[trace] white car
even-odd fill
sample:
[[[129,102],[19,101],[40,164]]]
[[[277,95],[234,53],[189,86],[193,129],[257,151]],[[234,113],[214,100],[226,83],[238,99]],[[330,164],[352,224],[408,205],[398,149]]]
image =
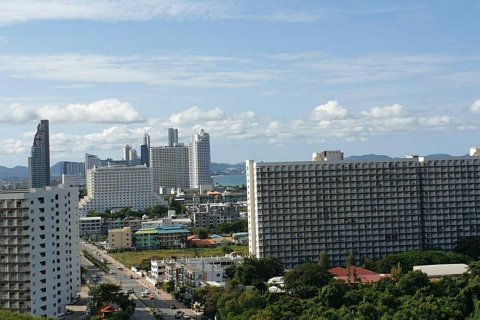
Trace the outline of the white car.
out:
[[[146,290],[142,292],[141,295],[142,298],[146,298],[149,297],[150,293],[148,290]]]

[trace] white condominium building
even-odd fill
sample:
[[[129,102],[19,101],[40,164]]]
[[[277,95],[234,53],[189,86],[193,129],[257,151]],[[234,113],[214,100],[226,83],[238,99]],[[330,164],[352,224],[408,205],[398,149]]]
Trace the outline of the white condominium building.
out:
[[[0,309],[32,314],[38,316],[55,317],[59,314],[65,312],[65,306],[70,303],[80,289],[80,274],[77,200],[78,202],[78,188],[57,187],[42,188],[9,192],[0,192]]]
[[[153,183],[155,192],[159,192],[160,187],[181,188],[190,188],[189,161],[189,148],[179,143],[171,146],[153,147],[150,148],[150,166],[153,171]]]
[[[151,168],[144,166],[134,166],[110,165],[107,167],[97,167],[87,171],[87,196],[82,199],[79,204],[81,212],[96,211],[103,212],[111,209],[126,208],[130,208],[134,210],[141,210],[158,205],[165,205],[165,201],[153,192],[153,178]]]
[[[190,149],[191,153],[190,174],[191,175],[190,182],[190,187],[193,188],[208,187],[212,188],[211,167],[210,140],[210,136],[203,129],[198,133],[193,135],[193,137]]]
[[[357,257],[380,258],[385,254],[434,247],[445,250],[452,250],[457,239],[468,236],[480,236],[480,157],[472,156],[431,159],[418,158],[366,161],[350,161],[346,160],[266,163],[247,160],[247,188],[250,253],[258,257],[272,256],[281,260],[287,268],[303,262],[317,260],[320,253],[325,252],[333,265],[342,265],[349,252],[353,251]]]

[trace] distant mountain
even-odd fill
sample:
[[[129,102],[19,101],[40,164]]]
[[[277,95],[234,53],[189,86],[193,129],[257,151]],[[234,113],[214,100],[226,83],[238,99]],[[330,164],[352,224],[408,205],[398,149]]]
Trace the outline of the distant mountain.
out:
[[[26,178],[28,175],[28,167],[21,166],[17,166],[13,168],[9,168],[4,166],[0,166],[0,178]]]
[[[51,176],[61,176],[62,171],[63,167],[63,161],[57,163],[51,167],[51,173],[50,171]]]
[[[348,160],[387,160],[392,159],[391,157],[384,155],[369,154],[367,155],[353,155],[344,159]]]

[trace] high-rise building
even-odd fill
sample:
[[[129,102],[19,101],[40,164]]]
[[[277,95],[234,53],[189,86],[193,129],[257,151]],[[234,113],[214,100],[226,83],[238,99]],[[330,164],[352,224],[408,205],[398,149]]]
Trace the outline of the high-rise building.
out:
[[[123,160],[127,162],[127,163],[130,162],[131,158],[131,152],[132,148],[128,145],[126,145],[123,150]]]
[[[85,177],[85,163],[83,162],[76,162],[64,161],[62,166],[62,170],[61,174],[70,175],[79,175]]]
[[[154,190],[158,193],[160,187],[179,188],[189,188],[190,184],[189,165],[189,148],[182,144],[176,143],[174,146],[150,147],[150,166],[153,171],[153,180]]]
[[[49,120],[41,120],[40,124],[37,127],[37,131],[34,138],[33,144],[31,148],[31,155],[28,160],[29,178],[29,184],[31,188],[39,188],[51,185],[50,184],[50,163],[49,140]]]
[[[27,190],[19,190],[12,192],[0,192],[0,289],[0,309],[32,314],[37,316],[54,317],[65,312],[66,305],[70,304],[80,289],[79,232],[77,203],[78,199],[78,188],[58,187],[47,187]]]
[[[210,138],[208,132],[207,134],[202,128],[199,133],[193,135],[192,142],[190,148],[191,155],[190,156],[190,185],[192,188],[211,187],[213,183],[211,176],[211,167],[210,144]]]
[[[303,262],[316,260],[321,252],[326,253],[332,265],[342,265],[351,250],[358,257],[377,259],[389,253],[418,250],[432,246],[444,250],[452,250],[457,239],[469,236],[480,236],[480,165],[480,156],[464,156],[459,157],[432,158],[412,157],[401,159],[365,161],[339,160],[292,162],[261,162],[247,161],[247,189],[249,240],[249,253],[258,257],[272,256],[281,260],[287,268]]]
[[[171,147],[176,145],[177,143],[178,145],[178,129],[174,128],[169,128],[168,131],[168,146]]]
[[[140,163],[141,165],[145,165],[148,167],[150,167],[150,160],[149,156],[150,150],[150,136],[146,133],[145,132],[143,143],[140,148],[141,154],[141,159]]]
[[[89,170],[95,168],[93,167],[106,166],[108,165],[108,160],[104,160],[100,159],[97,155],[94,155],[86,153],[85,156],[85,173]]]
[[[130,208],[134,210],[141,210],[158,205],[165,205],[165,201],[159,196],[153,192],[153,180],[152,169],[144,166],[110,165],[106,167],[96,167],[87,172],[87,196],[80,200],[79,207],[82,214],[92,211],[106,212],[106,210],[126,208]]]

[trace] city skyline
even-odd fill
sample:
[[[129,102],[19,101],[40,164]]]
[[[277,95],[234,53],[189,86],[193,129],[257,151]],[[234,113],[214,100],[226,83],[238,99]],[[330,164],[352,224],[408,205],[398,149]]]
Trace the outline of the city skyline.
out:
[[[446,153],[462,156],[469,147],[480,145],[479,125],[480,97],[477,87],[480,77],[478,3],[451,1],[433,4],[404,1],[389,3],[347,1],[341,4],[319,3],[315,1],[292,3],[286,1],[248,2],[232,1],[128,1],[84,0],[75,2],[22,0],[0,2],[0,166],[26,165],[35,123],[42,119],[50,119],[51,161],[81,161],[85,152],[120,159],[122,146],[130,145],[139,151],[145,132],[151,136],[152,146],[168,145],[167,128],[179,128],[181,142],[202,128],[211,135],[212,161],[234,163],[250,159],[269,161],[308,160],[313,151],[341,149],[347,156],[371,153],[402,157],[406,154],[425,154]]]

